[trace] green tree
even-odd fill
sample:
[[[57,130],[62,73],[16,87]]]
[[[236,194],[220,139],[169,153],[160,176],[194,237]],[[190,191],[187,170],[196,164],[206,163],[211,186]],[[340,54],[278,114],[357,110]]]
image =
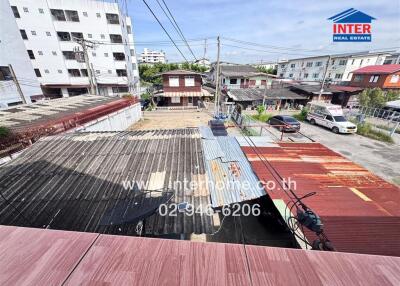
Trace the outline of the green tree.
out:
[[[275,69],[271,67],[272,68],[267,68],[260,66],[258,67],[256,67],[258,71],[269,74],[276,75],[277,73],[277,69]]]
[[[386,98],[385,92],[379,88],[374,88],[372,89],[368,89],[362,90],[364,91],[359,94],[359,101],[360,105],[370,107],[380,107],[384,106],[385,102],[387,101]]]
[[[258,105],[256,108],[259,118],[265,111],[266,110],[264,105]]]

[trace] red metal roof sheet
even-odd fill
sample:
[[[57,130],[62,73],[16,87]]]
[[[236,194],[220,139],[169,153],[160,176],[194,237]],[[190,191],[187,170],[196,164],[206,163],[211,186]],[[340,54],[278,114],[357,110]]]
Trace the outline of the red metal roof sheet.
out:
[[[350,86],[331,85],[330,87],[333,89],[340,91],[351,92],[355,92],[363,90],[363,88]]]
[[[295,192],[299,197],[314,191],[318,194],[305,199],[304,202],[322,218],[327,235],[339,251],[371,254],[390,255],[400,256],[400,189],[329,149],[318,143],[279,143],[279,147],[257,147],[258,152],[268,159],[272,166],[282,177],[296,182],[296,188]],[[261,180],[267,181],[272,180],[279,186],[279,182],[274,179],[270,171],[262,162],[251,147],[242,147],[252,165],[253,169]],[[282,199],[287,203],[289,199],[285,191],[276,188],[267,192],[272,199]],[[312,242],[315,238],[315,234],[305,232],[307,237]]]
[[[179,285],[183,286],[218,285],[342,285],[398,285],[400,280],[400,257],[388,257],[279,248],[235,244],[209,243],[107,235],[15,227],[0,226],[0,285],[153,285]]]
[[[400,64],[390,64],[386,65],[377,65],[367,66],[353,71],[353,74],[389,74],[394,73],[398,71],[400,71]]]

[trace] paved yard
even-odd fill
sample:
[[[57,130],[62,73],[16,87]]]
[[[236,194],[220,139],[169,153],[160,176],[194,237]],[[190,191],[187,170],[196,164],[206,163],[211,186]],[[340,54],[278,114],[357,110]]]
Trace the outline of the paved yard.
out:
[[[208,121],[212,119],[211,115],[205,111],[188,110],[182,111],[176,111],[171,110],[167,111],[148,111],[144,112],[144,119],[141,121],[131,126],[128,130],[153,129],[169,129],[191,127],[198,127],[202,125],[208,125]]]

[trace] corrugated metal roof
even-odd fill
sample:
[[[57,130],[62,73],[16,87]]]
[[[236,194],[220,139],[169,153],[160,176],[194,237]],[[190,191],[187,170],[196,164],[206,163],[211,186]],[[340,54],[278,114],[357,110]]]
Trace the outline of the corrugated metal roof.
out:
[[[209,186],[211,197],[211,202],[213,207],[218,207],[244,201],[255,199],[265,195],[264,191],[258,184],[258,180],[253,172],[249,163],[241,150],[239,145],[234,137],[227,137],[219,136],[212,139],[202,139],[208,177],[210,181]]]
[[[256,286],[267,285],[281,286],[292,285],[398,285],[400,280],[400,258],[315,251],[308,251],[291,249],[220,243],[203,243],[186,241],[96,234],[0,226],[0,285],[7,285],[139,285],[143,286],[166,285],[198,286],[203,285],[241,285],[252,285]]]
[[[400,71],[400,64],[389,64],[385,65],[373,65],[364,67],[353,71],[352,73],[355,74],[389,74],[394,73]]]
[[[296,182],[295,193],[300,197],[310,192],[318,192],[303,201],[321,217],[325,226],[326,233],[333,244],[339,251],[361,253],[400,256],[400,192],[399,188],[387,182],[324,146],[318,143],[279,143],[279,147],[257,147],[258,152],[267,159],[282,177]],[[279,185],[273,178],[270,172],[257,156],[255,151],[250,147],[242,147],[259,179],[266,181],[270,180],[274,181]],[[284,191],[276,188],[267,192],[272,199],[282,199],[287,203],[289,198]],[[315,234],[306,231],[307,239],[312,242],[315,238]]]
[[[159,188],[172,189],[174,196],[171,203],[187,202],[196,207],[200,206],[206,207],[210,202],[200,135],[197,129],[183,129],[119,132],[81,133],[43,138],[15,159],[0,168],[0,189],[11,204],[0,200],[0,224],[39,227],[48,227],[56,229],[123,234],[135,234],[134,225],[127,223],[121,226],[116,223],[106,223],[120,220],[115,216],[124,208],[123,218],[129,217],[129,213],[137,203],[141,204],[153,202],[156,198],[148,201],[148,197],[123,187],[123,181],[142,183],[142,188],[153,190]],[[155,215],[146,220],[145,231],[150,234],[189,233],[210,233],[214,231],[212,217],[204,213],[189,217],[185,212],[178,212],[176,216],[170,215],[165,216]],[[183,185],[174,183],[185,181],[196,181],[201,187],[192,192]]]

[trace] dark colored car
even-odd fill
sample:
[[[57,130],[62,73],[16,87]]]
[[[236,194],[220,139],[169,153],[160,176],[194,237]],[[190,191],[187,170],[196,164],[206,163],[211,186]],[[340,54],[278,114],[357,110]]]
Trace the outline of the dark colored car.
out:
[[[293,117],[292,116],[282,115],[277,115],[272,117],[267,121],[270,125],[275,127],[281,131],[288,132],[295,132],[300,130],[300,122]]]

